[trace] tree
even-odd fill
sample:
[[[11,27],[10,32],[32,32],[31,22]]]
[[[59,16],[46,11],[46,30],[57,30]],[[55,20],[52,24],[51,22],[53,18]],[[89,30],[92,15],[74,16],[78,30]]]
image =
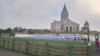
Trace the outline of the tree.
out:
[[[12,33],[12,29],[11,28],[7,28],[5,31],[5,33],[10,34]]]
[[[1,34],[5,31],[2,29],[0,29],[0,36],[1,38]]]
[[[18,28],[19,27],[15,27],[13,30],[13,32],[18,32],[19,31]]]
[[[28,34],[33,34],[33,30],[32,29],[28,29],[27,33],[28,31]]]
[[[12,30],[15,32],[23,32],[27,29],[20,27],[16,27]]]

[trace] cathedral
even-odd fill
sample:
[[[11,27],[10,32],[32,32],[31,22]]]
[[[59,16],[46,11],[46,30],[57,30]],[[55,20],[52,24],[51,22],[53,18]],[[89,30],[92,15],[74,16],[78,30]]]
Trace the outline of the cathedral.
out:
[[[61,13],[61,20],[59,21],[54,20],[51,24],[51,31],[54,32],[79,32],[79,24],[73,21],[69,18],[69,14],[67,10],[66,5],[64,5],[64,6]]]

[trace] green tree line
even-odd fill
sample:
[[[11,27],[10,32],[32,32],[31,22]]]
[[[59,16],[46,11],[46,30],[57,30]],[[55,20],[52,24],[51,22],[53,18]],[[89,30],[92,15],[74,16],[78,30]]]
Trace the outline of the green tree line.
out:
[[[3,34],[8,34],[14,36],[14,34],[19,33],[34,34],[35,33],[50,33],[51,31],[47,29],[28,29],[20,27],[16,27],[12,28],[2,29],[0,29],[0,35]]]

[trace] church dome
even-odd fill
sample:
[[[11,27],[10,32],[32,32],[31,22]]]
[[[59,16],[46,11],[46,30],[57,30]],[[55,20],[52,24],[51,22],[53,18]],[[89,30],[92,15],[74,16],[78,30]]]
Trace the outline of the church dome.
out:
[[[86,20],[85,24],[84,23],[84,27],[86,25],[89,25],[88,21]]]
[[[89,27],[89,24],[87,20],[86,21],[84,24],[84,27],[87,27],[85,28]]]

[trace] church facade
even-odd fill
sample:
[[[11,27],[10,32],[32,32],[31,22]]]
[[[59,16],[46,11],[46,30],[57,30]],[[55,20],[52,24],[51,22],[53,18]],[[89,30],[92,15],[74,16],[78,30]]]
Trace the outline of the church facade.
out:
[[[54,20],[51,24],[51,31],[54,32],[79,32],[79,24],[78,24],[70,19],[69,16],[69,14],[65,5],[64,5],[63,9],[61,13],[61,20],[59,21]]]

